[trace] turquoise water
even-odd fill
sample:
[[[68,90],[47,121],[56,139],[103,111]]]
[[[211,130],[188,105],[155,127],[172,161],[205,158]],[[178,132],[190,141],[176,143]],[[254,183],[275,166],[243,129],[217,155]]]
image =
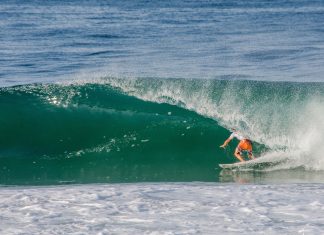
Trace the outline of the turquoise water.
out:
[[[322,165],[316,165],[323,155],[307,150],[307,146],[299,146],[300,137],[295,135],[296,131],[314,131],[313,127],[321,127],[322,122],[315,123],[317,117],[313,117],[311,126],[302,121],[322,108],[312,106],[322,104],[324,87],[317,83],[278,83],[243,81],[237,81],[162,79],[126,79],[106,78],[93,83],[37,84],[0,88],[1,128],[0,144],[1,184],[50,184],[73,183],[108,182],[212,181],[222,181],[224,177],[218,164],[236,162],[232,155],[238,141],[234,141],[225,151],[219,147],[230,134],[229,128],[237,128],[252,140],[254,145],[254,154],[258,157],[266,155],[266,159],[271,158],[270,162],[285,161],[284,167],[294,171],[299,170],[306,171],[323,170]],[[309,137],[305,135],[300,139],[307,142]],[[274,170],[266,166],[263,170]],[[299,153],[292,157],[294,151]]]
[[[1,89],[1,97],[8,102],[1,103],[1,133],[8,133],[1,136],[1,177],[2,183],[34,183],[38,184],[57,183],[62,181],[83,182],[116,182],[151,181],[179,181],[202,180],[211,181],[215,179],[215,162],[230,161],[217,146],[229,133],[215,121],[174,105],[146,102],[127,95],[107,85],[87,84],[66,86],[54,85],[35,85]],[[216,159],[217,154],[220,159]]]

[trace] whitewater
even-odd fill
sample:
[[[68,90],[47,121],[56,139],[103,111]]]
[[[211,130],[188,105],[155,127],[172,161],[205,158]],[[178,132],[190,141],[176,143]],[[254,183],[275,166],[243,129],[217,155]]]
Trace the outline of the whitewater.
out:
[[[241,185],[205,183],[169,183],[159,184],[148,184],[79,185],[52,187],[5,188],[0,191],[1,212],[0,231],[4,234],[122,234],[213,234],[217,233],[236,234],[320,234],[324,232],[322,211],[324,206],[323,195],[324,191],[323,184],[255,185]]]
[[[268,234],[323,234],[324,132],[324,30],[324,4],[322,0],[278,1],[257,1],[250,2],[238,0],[187,1],[126,1],[88,0],[84,1],[60,0],[41,1],[35,0],[2,0],[0,6],[0,234]],[[225,150],[219,147],[230,134],[233,128],[252,140],[256,163],[234,171],[222,170],[218,164],[235,163],[233,153],[238,142],[234,139]]]

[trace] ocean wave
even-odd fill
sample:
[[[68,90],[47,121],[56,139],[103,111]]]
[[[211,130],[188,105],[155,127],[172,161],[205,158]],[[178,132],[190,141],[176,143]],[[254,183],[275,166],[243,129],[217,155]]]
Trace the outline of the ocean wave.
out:
[[[228,136],[231,128],[235,128],[253,140],[255,155],[273,159],[286,158],[282,163],[266,170],[276,170],[302,168],[309,170],[324,170],[324,164],[322,160],[323,124],[321,117],[324,113],[323,96],[324,86],[320,83],[278,83],[246,81],[164,79],[153,78],[147,79],[128,79],[105,78],[93,81],[77,81],[61,84],[37,84],[0,88],[0,158],[2,183],[50,183],[62,181],[91,182],[170,181],[189,181],[193,180],[214,181],[219,163],[229,163],[235,160],[232,155],[237,142],[234,141],[228,149],[224,151],[218,147]]]

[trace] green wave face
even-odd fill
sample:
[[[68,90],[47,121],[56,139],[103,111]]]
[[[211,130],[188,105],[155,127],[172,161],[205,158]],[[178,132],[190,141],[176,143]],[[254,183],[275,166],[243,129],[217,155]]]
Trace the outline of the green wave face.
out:
[[[293,145],[289,141],[295,137],[291,126],[298,125],[300,119],[310,115],[313,105],[323,102],[323,86],[315,84],[295,84],[250,82],[240,81],[235,82],[221,81],[163,79],[140,79],[132,80],[107,78],[96,82],[79,84],[61,85],[56,84],[46,85],[39,84],[14,87],[0,89],[0,158],[1,184],[50,184],[65,183],[167,181],[220,181],[218,163],[231,163],[235,161],[232,155],[238,141],[233,141],[226,151],[219,148],[230,133],[226,128],[235,127],[254,141],[254,151],[256,155],[273,154],[273,150],[289,156]],[[315,128],[322,127],[315,123]]]
[[[148,102],[124,94],[108,85],[87,84],[66,86],[56,85],[36,85],[2,89],[0,108],[2,112],[0,119],[0,150],[1,184],[43,184],[65,182],[108,182],[167,181],[215,180],[216,176],[215,171],[216,162],[230,161],[218,147],[228,134],[227,130],[219,126],[215,121],[201,116],[193,112],[173,105]]]

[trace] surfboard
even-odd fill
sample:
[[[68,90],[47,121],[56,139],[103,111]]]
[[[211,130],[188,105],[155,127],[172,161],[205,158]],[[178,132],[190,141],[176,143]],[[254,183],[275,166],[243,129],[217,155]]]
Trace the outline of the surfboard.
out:
[[[236,169],[249,168],[254,166],[255,165],[260,163],[260,161],[256,158],[257,159],[250,160],[243,162],[239,162],[231,164],[219,164],[220,167],[224,169]]]
[[[233,170],[261,170],[266,168],[275,166],[282,163],[286,161],[288,159],[276,159],[260,157],[252,160],[250,160],[243,162],[239,162],[231,164],[219,164],[219,165],[222,169]]]
[[[219,164],[219,166],[223,169],[231,169],[238,168],[243,164],[237,163],[233,163],[235,164]]]

